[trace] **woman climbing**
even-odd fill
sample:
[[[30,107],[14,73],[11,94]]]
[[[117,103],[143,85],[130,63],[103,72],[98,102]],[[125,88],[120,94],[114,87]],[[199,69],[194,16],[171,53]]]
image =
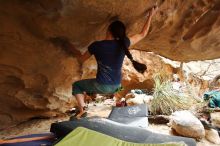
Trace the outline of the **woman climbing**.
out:
[[[96,78],[92,79],[87,79],[78,81],[72,84],[72,93],[76,98],[79,108],[80,112],[76,116],[77,119],[86,115],[84,98],[86,93],[96,93],[100,94],[115,93],[121,85],[121,71],[122,65],[125,55],[129,58],[132,63],[134,67],[138,72],[143,73],[147,69],[146,65],[137,62],[133,58],[128,49],[130,46],[135,44],[144,38],[148,33],[152,17],[157,11],[157,7],[153,7],[149,12],[149,14],[141,32],[137,34],[127,38],[126,32],[126,28],[124,24],[120,21],[115,21],[110,24],[108,28],[105,40],[93,42],[88,48],[88,50],[82,55],[68,41],[63,41],[63,47],[69,49],[72,53],[76,55],[76,56],[81,64],[86,60],[92,55],[94,55],[98,65],[98,69],[97,71]]]

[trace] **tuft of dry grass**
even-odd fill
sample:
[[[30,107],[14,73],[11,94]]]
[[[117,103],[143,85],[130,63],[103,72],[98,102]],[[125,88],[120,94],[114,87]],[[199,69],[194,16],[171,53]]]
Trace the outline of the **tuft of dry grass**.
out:
[[[161,74],[156,74],[154,77],[155,84],[153,96],[154,97],[150,104],[150,110],[152,114],[152,115],[156,115],[160,114],[165,115],[169,115],[174,112],[180,110],[184,110],[188,109],[192,106],[194,102],[193,98],[192,98],[186,94],[181,94],[172,88],[172,83],[165,74],[163,74],[159,73]]]

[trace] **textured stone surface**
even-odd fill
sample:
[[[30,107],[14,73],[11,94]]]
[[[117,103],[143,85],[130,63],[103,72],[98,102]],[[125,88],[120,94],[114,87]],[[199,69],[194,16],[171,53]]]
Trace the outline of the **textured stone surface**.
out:
[[[220,128],[220,113],[218,112],[213,112],[215,113],[211,113],[211,116],[212,124],[217,127]]]
[[[220,142],[220,138],[218,134],[218,131],[214,129],[208,129],[210,130],[205,130],[205,138],[211,142],[215,144],[218,144],[219,146]]]
[[[1,22],[4,30],[2,33],[6,35],[4,38],[20,38],[22,39],[27,35],[23,34],[25,32],[39,40],[46,40],[48,37],[60,35],[70,38],[75,45],[79,48],[85,47],[92,41],[104,36],[107,27],[113,19],[118,18],[125,22],[128,27],[129,36],[140,31],[144,23],[144,18],[146,11],[154,5],[159,4],[159,10],[153,20],[152,26],[148,37],[142,41],[135,47],[142,50],[153,51],[170,58],[174,60],[200,60],[211,59],[220,57],[219,49],[220,45],[220,37],[219,39],[220,29],[219,25],[220,23],[220,0],[188,0],[184,1],[174,0],[147,0],[130,1],[106,0],[103,1],[97,0],[30,0],[1,0]],[[14,31],[16,25],[18,30]]]
[[[171,127],[180,135],[187,137],[189,137],[194,138],[198,140],[204,138],[205,136],[205,131],[204,127],[200,121],[200,120],[195,117],[190,111],[177,111],[173,113],[172,112],[170,123],[171,123]]]
[[[48,41],[50,37],[59,36],[64,36],[69,38],[74,45],[82,51],[84,51],[90,42],[103,38],[107,27],[111,21],[117,17],[124,21],[128,28],[129,35],[139,32],[144,24],[144,17],[147,10],[157,3],[160,6],[159,11],[153,20],[149,35],[142,41],[133,48],[141,50],[152,51],[172,59],[185,61],[203,59],[210,59],[220,57],[219,49],[220,47],[220,16],[219,14],[220,4],[219,0],[188,0],[184,1],[174,0],[140,0],[136,1],[112,0],[0,0],[0,108],[0,129],[7,126],[23,121],[32,117],[45,116],[54,116],[65,111],[72,105],[71,94],[71,83],[81,78],[81,71],[77,62],[64,51],[55,47]],[[133,71],[128,75],[125,71],[131,70],[125,66],[123,74],[125,78],[122,83],[129,87],[135,87],[134,82],[128,82],[130,79],[137,82],[138,87],[152,84],[148,77],[152,73],[149,66],[149,71],[145,76],[138,75]],[[138,83],[140,79],[144,83]],[[140,55],[144,59],[146,56]]]

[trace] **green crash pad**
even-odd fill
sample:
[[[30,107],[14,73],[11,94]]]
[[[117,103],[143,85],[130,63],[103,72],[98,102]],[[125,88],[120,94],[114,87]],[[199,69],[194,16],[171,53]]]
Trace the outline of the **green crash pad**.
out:
[[[55,145],[56,146],[186,146],[186,144],[182,142],[176,143],[171,143],[153,144],[147,144],[133,143],[120,140],[104,134],[82,127],[78,127],[61,140],[60,142]]]

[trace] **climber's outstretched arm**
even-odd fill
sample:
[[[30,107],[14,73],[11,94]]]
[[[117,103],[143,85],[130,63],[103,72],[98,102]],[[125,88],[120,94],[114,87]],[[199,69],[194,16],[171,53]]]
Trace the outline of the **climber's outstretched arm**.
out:
[[[90,55],[89,51],[87,51],[83,54],[78,58],[77,58],[80,63],[82,64],[88,59],[91,57],[91,53]]]
[[[82,55],[80,51],[75,48],[75,46],[68,41],[63,42],[63,45],[61,46],[63,49],[67,49],[74,57],[77,57]]]
[[[148,34],[150,26],[151,21],[153,16],[156,12],[158,9],[158,7],[154,6],[156,7],[154,7],[150,10],[149,15],[143,27],[141,32],[130,37],[129,38],[131,42],[131,45],[133,45],[137,43],[141,40]]]

